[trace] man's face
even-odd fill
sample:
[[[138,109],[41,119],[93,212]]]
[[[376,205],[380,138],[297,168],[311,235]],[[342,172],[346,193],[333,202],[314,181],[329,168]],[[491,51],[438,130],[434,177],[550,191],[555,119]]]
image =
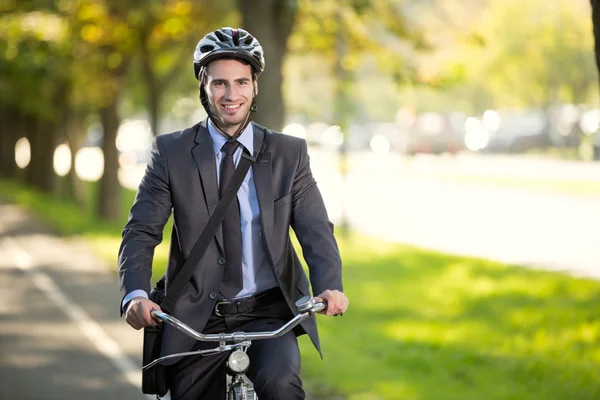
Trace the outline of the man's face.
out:
[[[210,108],[219,123],[221,129],[230,135],[234,135],[239,127],[244,123],[251,107],[253,96],[257,90],[257,85],[252,78],[252,70],[250,66],[235,60],[224,59],[211,62],[207,68],[205,89]]]

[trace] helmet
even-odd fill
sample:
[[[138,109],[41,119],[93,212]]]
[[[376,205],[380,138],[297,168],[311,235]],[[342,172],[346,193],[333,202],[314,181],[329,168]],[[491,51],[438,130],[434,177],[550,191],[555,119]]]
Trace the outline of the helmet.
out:
[[[250,64],[254,72],[258,75],[264,70],[265,64],[264,56],[262,47],[256,38],[243,29],[235,29],[228,27],[224,27],[208,34],[202,38],[196,47],[194,54],[194,69],[195,77],[199,79],[200,70],[211,62],[217,59],[230,57],[244,61]]]

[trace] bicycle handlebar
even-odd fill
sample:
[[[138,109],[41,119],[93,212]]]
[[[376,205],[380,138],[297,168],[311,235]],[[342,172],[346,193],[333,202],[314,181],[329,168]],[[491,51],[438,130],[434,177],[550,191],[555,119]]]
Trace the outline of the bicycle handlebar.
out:
[[[297,315],[277,330],[266,332],[241,332],[210,334],[203,334],[198,332],[174,317],[161,311],[152,311],[152,316],[176,328],[196,340],[210,342],[221,342],[220,346],[213,349],[173,354],[162,357],[154,361],[143,367],[144,371],[166,359],[199,354],[208,355],[226,351],[243,346],[249,346],[250,341],[275,338],[285,335],[312,314],[324,311],[327,307],[326,303],[315,302],[313,298],[309,296],[305,296],[296,302],[296,306],[300,312]],[[224,342],[236,342],[230,345],[225,345]]]
[[[159,311],[153,311],[152,315],[160,320],[169,324],[191,337],[201,341],[214,342],[231,341],[238,342],[248,340],[258,340],[281,337],[290,331],[309,316],[313,313],[317,313],[324,310],[326,307],[324,303],[315,303],[310,308],[301,312],[280,328],[274,331],[266,332],[241,332],[210,334],[203,334],[196,331],[177,319],[166,313]]]
[[[311,296],[305,296],[296,302],[299,313],[279,329],[269,332],[241,332],[210,334],[205,335],[196,331],[174,317],[161,311],[152,311],[152,317],[160,320],[178,329],[187,335],[204,342],[220,342],[218,347],[213,349],[192,351],[181,353],[173,354],[161,357],[142,367],[144,371],[167,359],[182,357],[190,355],[206,355],[215,354],[241,347],[249,347],[252,340],[270,339],[279,337],[284,335],[293,329],[312,314],[327,310],[327,303],[317,303]],[[236,343],[227,345],[224,342],[232,342]]]

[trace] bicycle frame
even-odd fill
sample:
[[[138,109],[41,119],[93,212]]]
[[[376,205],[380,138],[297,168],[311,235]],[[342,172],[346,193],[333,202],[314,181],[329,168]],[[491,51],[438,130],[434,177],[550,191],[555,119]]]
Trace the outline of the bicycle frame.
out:
[[[254,393],[250,388],[251,383],[245,374],[249,366],[250,361],[246,353],[247,349],[251,346],[252,340],[260,340],[276,338],[286,334],[311,315],[325,310],[327,306],[323,303],[318,303],[310,296],[304,296],[295,303],[299,313],[279,329],[266,332],[241,332],[210,334],[203,334],[196,331],[177,319],[166,313],[159,311],[152,311],[153,317],[174,327],[196,340],[208,342],[219,342],[218,346],[212,349],[192,351],[173,354],[161,357],[144,366],[142,370],[146,370],[165,360],[193,355],[201,355],[206,356],[234,350],[229,356],[227,363],[228,369],[231,373],[231,382],[228,386],[226,400],[256,400]],[[249,399],[248,394],[254,396]],[[226,342],[233,342],[231,345]]]

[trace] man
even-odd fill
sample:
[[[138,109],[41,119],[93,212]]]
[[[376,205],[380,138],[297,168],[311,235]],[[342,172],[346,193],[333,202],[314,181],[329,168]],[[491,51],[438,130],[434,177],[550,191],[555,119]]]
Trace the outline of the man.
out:
[[[310,293],[308,280],[290,242],[289,227],[294,229],[309,269],[311,285],[317,299],[328,302],[327,316],[340,315],[347,311],[348,300],[342,291],[341,260],[322,198],[311,173],[305,141],[268,130],[248,121],[259,89],[257,80],[265,65],[262,48],[257,40],[242,29],[222,28],[205,36],[198,44],[194,56],[194,71],[199,83],[200,99],[210,117],[189,129],[158,137],[154,140],[151,160],[141,183],[124,230],[119,256],[120,289],[124,295],[122,305],[128,323],[136,329],[156,324],[149,312],[161,308],[148,299],[153,251],[162,238],[163,227],[173,211],[174,224],[167,273],[167,287],[190,252],[219,200],[219,189],[226,185],[220,178],[231,175],[229,163],[237,163],[243,151],[251,154],[260,149],[259,156],[246,176],[226,217],[173,310],[173,315],[199,332],[207,333],[273,330],[283,325],[296,313],[294,304],[297,299]],[[249,351],[251,366],[247,373],[260,399],[304,399],[304,393],[299,376],[300,358],[296,335],[307,333],[320,353],[316,322],[313,316],[296,331],[277,339],[254,342]],[[216,399],[222,397],[225,389],[225,355],[184,358],[168,366],[171,399]],[[169,326],[165,326],[161,355],[207,347],[211,344],[200,344]],[[261,149],[254,147],[259,137],[263,138]],[[245,306],[225,307],[238,301]]]

